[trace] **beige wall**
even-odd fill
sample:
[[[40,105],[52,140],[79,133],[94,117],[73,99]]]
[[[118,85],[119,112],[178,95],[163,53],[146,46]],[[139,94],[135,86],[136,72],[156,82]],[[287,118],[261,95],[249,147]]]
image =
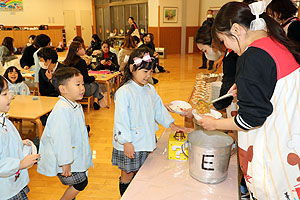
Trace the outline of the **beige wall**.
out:
[[[36,26],[44,24],[51,26],[64,26],[64,21],[63,10],[75,10],[76,18],[76,24],[79,25],[81,24],[80,19],[80,10],[87,10],[92,11],[91,0],[23,0],[23,11],[17,12],[0,12],[0,24],[4,24],[6,26],[12,26],[16,25],[21,26]]]
[[[148,2],[148,13],[149,17],[148,18],[148,26],[151,27],[157,27],[158,25],[158,10],[159,0],[151,0],[149,1]]]
[[[202,0],[187,0],[186,3],[187,3],[186,20],[186,26],[198,26],[200,22],[199,21],[199,6],[201,1],[204,1]]]
[[[200,3],[200,23],[199,25],[203,24],[202,23],[206,18],[206,13],[208,9],[220,8],[225,4],[228,2],[232,1],[230,0],[201,0]],[[193,1],[195,0],[191,0]],[[238,1],[240,0],[236,0]]]
[[[206,13],[208,9],[219,9],[223,5],[232,0],[148,0],[149,8],[149,32],[153,33],[155,37],[155,42],[157,46],[166,48],[167,54],[177,54],[185,52],[181,50],[193,49],[193,53],[194,52],[199,50],[193,42],[189,43],[189,41],[193,41],[199,27],[203,22],[206,18]],[[164,15],[163,8],[166,7],[178,7],[178,21],[175,23],[164,23],[163,20]],[[158,7],[160,7],[160,20],[158,18]],[[185,10],[183,10],[183,3],[185,3]],[[160,21],[160,26],[158,25],[159,21]]]
[[[182,7],[182,1],[184,0],[160,0],[159,4],[160,6],[160,26],[163,27],[181,27],[182,25],[182,12],[183,14]],[[178,21],[177,23],[166,23],[163,21],[164,15],[164,7],[177,7],[178,9],[177,17]]]
[[[82,10],[87,10],[92,12],[92,7],[91,0],[61,0],[62,2],[62,6],[63,10],[75,10],[76,20],[76,25],[81,25],[80,12]],[[92,14],[90,19],[91,21],[92,19]],[[43,1],[45,0],[41,0]]]
[[[186,11],[182,11],[182,4],[183,0],[150,0],[148,1],[149,7],[149,27],[157,27],[158,25],[158,6],[160,6],[160,26],[163,27],[181,27],[182,25],[182,16],[183,12],[186,12],[186,26],[200,26],[202,23],[206,18],[206,12],[208,9],[215,8],[219,8],[223,5],[232,0],[186,0]],[[164,23],[163,20],[163,8],[166,7],[178,7],[178,22],[176,23]]]

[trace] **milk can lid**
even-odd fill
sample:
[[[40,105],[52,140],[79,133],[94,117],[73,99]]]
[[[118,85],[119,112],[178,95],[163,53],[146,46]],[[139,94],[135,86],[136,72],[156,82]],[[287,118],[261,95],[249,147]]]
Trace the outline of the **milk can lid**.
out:
[[[223,132],[219,131],[208,131],[196,130],[198,131],[194,131],[188,134],[187,140],[192,144],[198,146],[217,148],[221,148],[225,147],[230,146],[233,144],[233,140],[232,137],[229,136]]]

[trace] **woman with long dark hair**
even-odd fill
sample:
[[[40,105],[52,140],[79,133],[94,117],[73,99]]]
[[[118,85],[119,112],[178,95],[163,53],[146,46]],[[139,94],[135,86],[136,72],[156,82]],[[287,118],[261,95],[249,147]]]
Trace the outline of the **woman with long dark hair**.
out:
[[[8,62],[17,58],[14,54],[14,48],[13,43],[14,39],[10,37],[5,37],[3,40],[2,45],[0,47],[0,61],[4,67],[5,62]]]
[[[238,106],[238,115],[232,118],[222,119],[216,119],[203,115],[198,123],[208,130],[238,130],[239,159],[242,171],[253,199],[298,199],[296,188],[300,181],[300,171],[299,167],[300,145],[300,108],[299,104],[300,94],[299,90],[300,86],[300,51],[298,46],[286,37],[285,33],[281,26],[264,12],[265,4],[262,0],[249,5],[239,2],[231,2],[224,5],[217,14],[212,30],[213,37],[219,44],[231,49],[239,55],[237,63],[236,83],[229,92],[237,92]]]
[[[80,42],[75,41],[71,43],[67,56],[63,63],[67,66],[76,68],[80,71],[83,76],[84,80],[85,92],[84,96],[89,96],[93,95],[94,99],[94,103],[93,106],[95,110],[99,110],[101,105],[101,107],[105,107],[107,106],[107,102],[105,102],[107,98],[103,98],[103,96],[101,93],[99,84],[95,81],[95,77],[93,76],[89,76],[86,62],[80,57],[85,54],[85,50]]]
[[[97,34],[93,34],[92,37],[91,43],[89,47],[88,46],[88,51],[91,51],[92,52],[96,50],[101,50],[101,42],[102,42],[98,35]]]
[[[138,36],[136,37],[140,38],[140,36],[138,28],[135,22],[133,17],[129,17],[128,20],[129,25],[130,23],[130,29],[126,35],[126,36],[130,35],[133,36]]]
[[[296,5],[293,1],[289,0],[272,0],[268,6],[267,7],[267,13],[279,23],[280,23],[289,38],[294,41],[300,43],[300,21],[298,17],[296,17],[296,15],[298,11],[298,9]]]

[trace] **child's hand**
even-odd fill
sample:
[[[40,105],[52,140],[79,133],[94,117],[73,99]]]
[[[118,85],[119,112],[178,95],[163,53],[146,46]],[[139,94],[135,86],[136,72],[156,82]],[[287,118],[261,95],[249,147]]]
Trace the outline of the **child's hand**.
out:
[[[31,143],[29,139],[24,139],[26,140],[22,140],[23,145],[31,146]]]
[[[213,117],[204,115],[201,115],[199,116],[203,118],[199,120],[198,121],[199,125],[201,125],[204,129],[209,130],[216,130],[216,121],[218,120]]]
[[[135,152],[134,150],[134,146],[129,142],[127,143],[125,143],[124,146],[124,152],[125,156],[129,158],[129,159],[133,159],[134,157]]]
[[[40,157],[40,154],[31,154],[33,155],[29,155],[24,158],[20,163],[20,170],[31,167],[32,166],[37,162]]]
[[[71,165],[69,164],[67,165],[62,166],[63,171],[61,175],[67,177],[71,176]]]
[[[170,128],[174,131],[181,131],[185,133],[188,133],[193,131],[193,129],[179,126],[173,123],[171,124],[170,124],[169,128]]]

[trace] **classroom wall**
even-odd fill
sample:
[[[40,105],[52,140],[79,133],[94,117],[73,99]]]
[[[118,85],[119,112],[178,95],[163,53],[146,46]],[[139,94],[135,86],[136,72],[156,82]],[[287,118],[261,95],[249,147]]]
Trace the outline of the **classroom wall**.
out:
[[[230,0],[201,0],[200,3],[200,8],[199,6],[200,14],[200,23],[199,25],[203,24],[202,23],[206,18],[206,14],[208,9],[219,9],[225,4],[228,2],[232,1]],[[240,0],[235,0],[238,1],[242,1]]]
[[[155,37],[154,41],[157,46],[166,48],[166,54],[177,54],[181,53],[181,48],[182,20],[185,19],[185,38],[185,51],[187,54],[189,47],[189,39],[192,39],[193,41],[198,29],[206,18],[206,13],[208,9],[219,9],[221,6],[230,1],[230,0],[170,0],[148,0],[149,8],[149,32],[153,33]],[[178,7],[178,21],[175,23],[167,23],[163,21],[164,15],[164,7]],[[193,52],[197,52],[199,51],[194,41],[192,45]],[[182,10],[183,3],[187,4],[186,5],[186,9]],[[160,18],[158,19],[159,14],[160,14]],[[160,11],[157,10],[160,9]]]
[[[199,13],[200,13],[199,9],[200,1],[202,0],[189,0],[187,1],[186,2],[186,26],[190,26],[190,27],[194,26],[198,26],[199,24]]]
[[[148,16],[149,14],[148,21],[148,27],[157,27],[158,25],[158,10],[159,0],[152,0],[148,1]]]
[[[38,26],[44,24],[51,26],[64,26],[64,19],[63,10],[75,10],[76,18],[76,25],[81,25],[80,16],[80,10],[87,10],[92,11],[91,0],[23,0],[23,11],[17,12],[0,12],[0,24],[7,26]]]

